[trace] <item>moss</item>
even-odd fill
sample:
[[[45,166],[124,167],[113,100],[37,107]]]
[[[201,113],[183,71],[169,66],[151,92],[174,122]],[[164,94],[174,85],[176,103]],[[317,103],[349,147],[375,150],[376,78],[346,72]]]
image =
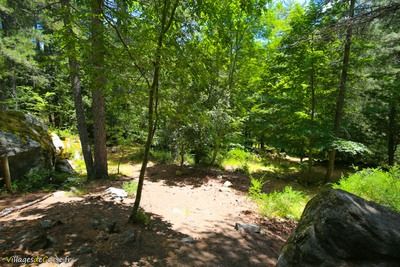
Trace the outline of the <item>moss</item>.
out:
[[[20,138],[22,142],[26,142],[30,139],[35,141],[39,143],[42,149],[48,153],[45,157],[49,159],[53,162],[54,152],[54,148],[49,134],[46,129],[42,128],[40,125],[36,125],[28,122],[26,118],[24,113],[16,111],[0,111],[0,131],[13,134]]]

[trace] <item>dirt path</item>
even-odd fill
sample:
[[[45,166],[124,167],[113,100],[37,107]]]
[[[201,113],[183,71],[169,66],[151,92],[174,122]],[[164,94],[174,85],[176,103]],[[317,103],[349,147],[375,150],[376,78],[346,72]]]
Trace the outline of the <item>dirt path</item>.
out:
[[[57,192],[51,197],[26,209],[0,218],[0,256],[29,255],[68,256],[72,261],[67,266],[238,266],[274,266],[281,247],[294,226],[293,222],[263,220],[256,215],[256,207],[246,196],[247,178],[236,174],[189,168],[182,169],[169,165],[149,166],[143,194],[142,206],[151,217],[151,223],[147,226],[132,226],[126,223],[133,200],[129,199],[121,203],[113,201],[103,193],[108,186],[121,186],[123,181],[110,181],[89,185],[90,193],[82,197],[73,197],[63,192]],[[263,227],[261,233],[249,233],[235,230],[235,223],[255,223]],[[0,205],[9,205],[13,203],[12,199],[2,199]],[[232,187],[224,186],[225,181],[231,181]],[[13,201],[21,202],[19,197]]]

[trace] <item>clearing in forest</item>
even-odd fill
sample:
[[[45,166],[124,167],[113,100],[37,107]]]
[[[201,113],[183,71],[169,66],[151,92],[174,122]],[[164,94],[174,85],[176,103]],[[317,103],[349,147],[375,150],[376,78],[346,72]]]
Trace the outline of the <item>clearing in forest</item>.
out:
[[[122,202],[113,200],[103,192],[110,186],[121,187],[123,182],[132,178],[126,177],[113,181],[100,181],[89,183],[85,196],[77,196],[68,192],[58,191],[45,200],[1,218],[0,237],[1,258],[12,256],[49,256],[68,257],[72,261],[65,266],[248,266],[274,266],[281,247],[296,224],[291,221],[261,219],[257,214],[256,207],[247,197],[248,178],[241,174],[189,167],[180,168],[174,165],[153,165],[148,168],[142,202],[142,206],[150,219],[148,224],[144,226],[127,224],[127,222],[133,199],[126,199]],[[31,195],[8,197],[0,200],[0,208],[23,204],[45,194],[36,193]],[[249,223],[261,225],[260,233],[238,231],[234,228],[236,223]],[[230,181],[232,186],[224,186],[225,181]],[[9,266],[2,261],[2,266]],[[136,170],[140,167],[135,165]]]

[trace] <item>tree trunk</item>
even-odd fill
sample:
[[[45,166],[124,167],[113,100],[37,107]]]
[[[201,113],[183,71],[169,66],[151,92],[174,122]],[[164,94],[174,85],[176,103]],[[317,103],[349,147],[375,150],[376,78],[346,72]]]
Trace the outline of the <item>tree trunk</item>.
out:
[[[348,74],[349,63],[352,34],[353,26],[354,10],[355,4],[355,0],[350,0],[349,16],[349,20],[346,33],[345,47],[344,48],[343,59],[341,75],[339,89],[336,102],[336,107],[333,132],[334,137],[338,137],[340,132],[341,122],[343,115],[344,104],[345,102],[346,85]],[[335,149],[331,149],[328,154],[328,165],[325,180],[327,183],[331,178],[334,170],[336,150]]]
[[[392,166],[394,165],[395,157],[395,153],[397,145],[396,138],[397,127],[396,126],[396,114],[397,112],[396,107],[396,103],[393,101],[390,102],[389,111],[389,115],[388,136],[388,163],[391,167]]]
[[[92,105],[94,121],[94,162],[95,178],[105,178],[108,176],[107,163],[106,136],[105,113],[105,102],[104,95],[106,82],[104,62],[105,58],[104,31],[103,18],[102,20],[103,12],[103,0],[91,0],[92,7],[92,16],[91,27],[92,35],[91,39],[92,43],[92,64],[93,68],[92,73]]]
[[[312,53],[311,56],[311,61],[310,80],[311,100],[311,107],[310,118],[312,130],[311,132],[309,146],[309,150],[308,171],[310,175],[311,173],[314,162],[313,154],[314,136],[314,130],[313,132],[315,113],[316,102],[315,93],[315,75],[314,60],[313,55],[314,57],[313,40],[313,35],[310,43]]]
[[[83,103],[82,99],[81,84],[79,73],[79,65],[78,61],[76,57],[76,43],[75,35],[72,28],[72,23],[70,9],[70,0],[63,0],[62,4],[64,9],[64,15],[63,20],[67,35],[65,38],[67,38],[66,51],[67,51],[69,67],[69,74],[71,86],[74,98],[75,111],[77,120],[77,127],[81,144],[82,151],[87,173],[88,178],[90,179],[94,177],[93,161],[91,149],[88,134]]]
[[[138,186],[134,204],[131,214],[129,218],[129,222],[133,223],[138,222],[137,217],[140,205],[141,197],[144,181],[144,177],[147,166],[150,148],[154,135],[156,127],[155,126],[155,122],[157,118],[154,119],[154,115],[156,115],[157,110],[159,83],[159,79],[161,68],[161,52],[162,50],[164,37],[171,25],[178,4],[178,0],[176,0],[172,8],[169,19],[167,18],[169,11],[171,3],[169,0],[164,0],[164,5],[163,5],[161,21],[160,30],[157,41],[157,47],[155,52],[154,63],[153,81],[149,88],[148,111],[148,130],[141,170],[140,170]]]
[[[12,190],[11,181],[11,177],[10,172],[8,158],[6,155],[5,157],[1,158],[1,163],[2,167],[4,174],[3,172],[5,183],[6,188],[10,193]]]
[[[183,167],[184,163],[185,155],[185,145],[182,144],[180,148],[179,155],[180,153],[180,167]]]
[[[17,110],[19,109],[18,98],[16,87],[16,68],[14,63],[11,63],[12,67],[11,82],[12,95],[14,99],[15,105],[15,110]]]

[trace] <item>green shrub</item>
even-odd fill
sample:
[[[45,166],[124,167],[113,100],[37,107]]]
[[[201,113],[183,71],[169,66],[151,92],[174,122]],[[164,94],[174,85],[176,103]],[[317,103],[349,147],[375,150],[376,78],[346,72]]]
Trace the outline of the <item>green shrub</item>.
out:
[[[364,169],[353,174],[348,177],[341,179],[338,183],[333,186],[333,188],[340,189],[347,191],[368,200],[373,201],[390,208],[396,211],[400,212],[400,171],[399,167],[393,167],[387,171],[377,168]]]
[[[127,192],[128,196],[133,196],[135,195],[137,191],[138,183],[135,181],[130,181],[128,182],[124,182],[122,186],[123,189]]]
[[[151,155],[152,159],[156,161],[157,162],[164,164],[173,162],[173,160],[172,153],[169,151],[157,150],[153,150],[152,152],[151,150]]]
[[[68,178],[68,174],[55,172],[47,169],[41,168],[35,168],[31,170],[20,179],[16,179],[12,181],[12,189],[15,191],[26,192],[30,192],[38,190],[50,190],[55,188],[63,183]]]
[[[249,174],[254,170],[259,169],[262,165],[260,164],[261,160],[258,156],[252,153],[239,148],[235,148],[233,149],[228,151],[224,156],[222,160],[220,160],[222,167],[224,168],[228,166],[240,171],[244,172],[245,174]]]
[[[252,199],[259,199],[261,196],[262,198],[262,190],[265,183],[262,179],[259,179],[251,177],[250,181],[249,194]]]
[[[238,161],[243,162],[250,160],[252,160],[255,156],[251,154],[251,153],[239,148],[235,148],[233,149],[228,151],[226,155],[226,158],[229,159],[233,159]]]
[[[141,208],[140,207],[137,213],[135,218],[134,218],[133,222],[136,223],[144,225],[148,225],[150,223],[151,219],[149,215],[145,213],[145,211]]]
[[[261,214],[268,217],[280,217],[293,219],[298,220],[300,218],[305,206],[309,199],[309,197],[299,191],[293,190],[291,186],[286,186],[282,192],[275,192],[268,194],[263,193],[259,195],[258,202]]]

